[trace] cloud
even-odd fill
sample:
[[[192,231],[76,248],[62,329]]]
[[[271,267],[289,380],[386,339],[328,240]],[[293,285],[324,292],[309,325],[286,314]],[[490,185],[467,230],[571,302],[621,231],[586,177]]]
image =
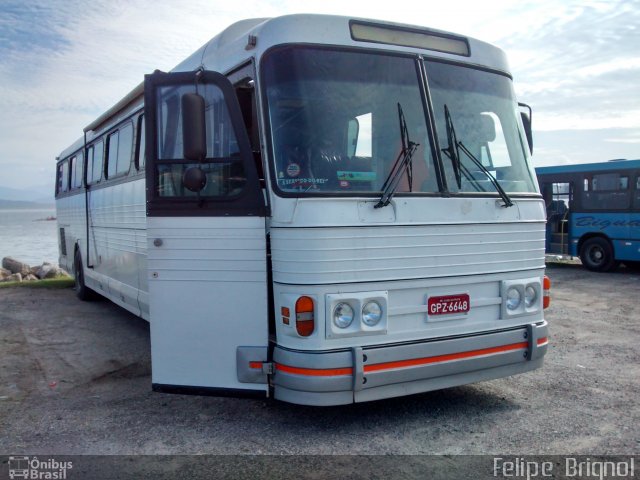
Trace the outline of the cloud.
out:
[[[548,129],[566,128],[587,129],[640,127],[640,84],[637,80],[640,73],[640,58],[637,47],[640,42],[640,9],[637,2],[621,1],[577,2],[547,4],[552,15],[540,17],[536,23],[529,25],[519,33],[503,38],[499,43],[513,54],[513,67],[517,74],[516,88],[520,98],[525,99],[545,118],[541,128]]]
[[[26,175],[52,176],[54,156],[80,136],[84,127],[141,82],[144,74],[157,69],[169,70],[228,25],[247,16],[276,16],[301,10],[300,4],[289,0],[247,0],[239,5],[210,0],[175,2],[167,0],[93,0],[4,0],[0,6],[0,166],[3,172],[0,184],[16,183]],[[505,0],[486,2],[455,0],[438,4],[416,4],[407,0],[376,2],[330,0],[308,0],[301,9],[308,12],[364,16],[433,27],[464,34],[497,44],[505,50],[511,63],[518,97],[532,105],[537,139],[536,159],[551,161],[560,154],[571,161],[580,161],[579,148],[600,152],[589,143],[596,141],[613,151],[638,144],[626,132],[640,129],[640,58],[637,47],[640,43],[640,8],[637,0],[591,1]],[[581,136],[582,145],[571,145],[561,139],[575,138],[568,131],[595,131],[606,129],[606,135]]]

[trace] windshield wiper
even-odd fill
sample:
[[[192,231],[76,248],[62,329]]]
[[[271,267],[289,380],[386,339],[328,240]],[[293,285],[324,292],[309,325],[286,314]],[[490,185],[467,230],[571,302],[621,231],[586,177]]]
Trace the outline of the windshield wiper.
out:
[[[458,147],[458,142],[450,113],[447,105],[445,103],[444,107],[447,139],[448,147],[442,149],[442,152],[446,154],[451,160],[454,173],[459,190],[462,188],[461,181],[461,165]]]
[[[461,174],[465,172],[465,176],[471,180],[475,180],[473,175],[469,174],[467,169],[462,166],[460,159],[459,150],[462,150],[466,155],[480,170],[489,180],[503,201],[505,208],[513,206],[513,202],[494,176],[469,150],[462,141],[458,141],[450,112],[446,104],[444,107],[448,147],[441,150],[451,159],[458,187],[461,188]]]
[[[382,194],[379,200],[374,206],[374,208],[380,208],[388,206],[397,188],[402,177],[406,169],[409,187],[409,191],[412,191],[413,172],[411,160],[419,144],[411,141],[409,137],[408,130],[402,108],[400,103],[397,103],[398,111],[400,131],[402,146],[401,150],[393,166],[382,187]]]

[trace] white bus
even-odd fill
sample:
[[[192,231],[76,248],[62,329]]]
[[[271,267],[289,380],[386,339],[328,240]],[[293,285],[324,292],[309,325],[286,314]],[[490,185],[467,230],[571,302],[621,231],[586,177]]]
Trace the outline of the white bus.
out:
[[[75,273],[78,297],[86,299],[96,292],[150,322],[153,390],[163,392],[270,397],[299,404],[336,405],[401,396],[517,374],[541,367],[549,341],[543,312],[548,288],[544,275],[545,210],[530,160],[530,117],[519,110],[503,51],[480,41],[441,31],[387,22],[319,15],[293,15],[276,18],[245,20],[232,25],[168,73],[156,71],[116,105],[84,129],[84,136],[58,156],[56,197],[60,237],[60,264]]]

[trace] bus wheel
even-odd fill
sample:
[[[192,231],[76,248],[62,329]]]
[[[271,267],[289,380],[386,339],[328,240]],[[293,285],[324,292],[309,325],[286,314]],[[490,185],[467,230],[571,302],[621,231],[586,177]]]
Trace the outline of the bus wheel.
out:
[[[85,285],[84,278],[84,274],[81,255],[79,250],[76,250],[74,258],[74,268],[75,284],[74,288],[76,292],[76,296],[83,301],[87,301],[95,299],[95,293]]]
[[[619,262],[615,261],[613,254],[613,250],[608,240],[600,237],[594,237],[585,241],[580,252],[580,258],[584,266],[590,270],[600,272],[606,272],[611,271],[617,268]]]

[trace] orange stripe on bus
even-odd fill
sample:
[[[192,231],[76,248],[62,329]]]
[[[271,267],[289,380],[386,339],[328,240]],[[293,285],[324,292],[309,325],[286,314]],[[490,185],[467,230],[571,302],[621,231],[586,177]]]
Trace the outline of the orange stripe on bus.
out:
[[[381,363],[377,364],[364,366],[364,373],[393,369],[410,367],[474,357],[529,348],[527,342],[520,342],[512,344],[482,349],[428,357]],[[282,364],[276,364],[276,370],[288,373],[310,376],[330,376],[353,375],[353,369],[349,367],[345,368],[329,369],[315,369],[295,367]],[[547,341],[546,337],[538,340],[538,346]]]
[[[485,355],[528,348],[528,342],[521,342],[512,344],[482,349],[463,352],[413,359],[382,363],[364,366],[364,373],[378,371],[424,365]]]
[[[253,362],[249,362],[249,367],[252,369],[262,369],[262,362],[258,362],[254,361]]]
[[[544,338],[539,338],[537,341],[537,345],[540,346],[548,344],[548,338],[546,337],[542,337]]]

